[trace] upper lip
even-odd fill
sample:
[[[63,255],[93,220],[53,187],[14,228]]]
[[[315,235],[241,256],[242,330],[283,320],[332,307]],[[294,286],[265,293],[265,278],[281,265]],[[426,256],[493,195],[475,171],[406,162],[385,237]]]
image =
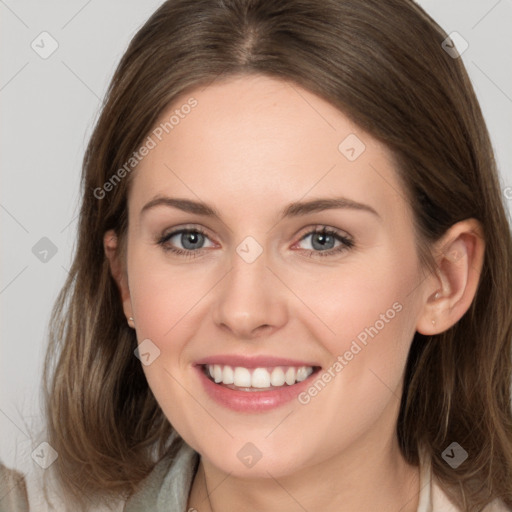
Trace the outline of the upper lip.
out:
[[[230,354],[226,354],[224,355],[216,355],[203,358],[195,362],[195,365],[212,365],[216,364],[221,365],[228,365],[234,367],[255,368],[281,366],[287,366],[300,367],[304,366],[309,367],[320,367],[317,363],[292,359],[265,355],[251,356],[246,356]]]

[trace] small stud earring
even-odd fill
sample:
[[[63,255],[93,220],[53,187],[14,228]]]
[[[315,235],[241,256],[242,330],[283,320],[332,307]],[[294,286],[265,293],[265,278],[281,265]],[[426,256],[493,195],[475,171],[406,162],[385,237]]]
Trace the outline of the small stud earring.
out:
[[[436,321],[433,319],[432,321],[432,325],[435,326]]]
[[[133,317],[129,317],[128,320],[128,325],[131,327],[135,328],[135,325]]]
[[[434,296],[434,300],[437,300],[439,298],[440,294],[439,292],[436,292]]]

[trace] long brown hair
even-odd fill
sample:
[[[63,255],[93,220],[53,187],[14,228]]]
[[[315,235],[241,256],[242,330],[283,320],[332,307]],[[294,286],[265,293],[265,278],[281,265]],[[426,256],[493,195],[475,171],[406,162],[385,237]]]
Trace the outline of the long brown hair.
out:
[[[328,101],[393,152],[406,195],[413,209],[419,253],[428,269],[434,270],[429,248],[456,222],[473,217],[481,223],[487,245],[478,291],[468,312],[451,329],[436,336],[414,335],[407,365],[397,435],[405,459],[418,465],[418,447],[423,446],[432,460],[433,471],[448,494],[463,510],[477,511],[497,496],[512,507],[512,416],[511,412],[512,278],[512,240],[488,132],[473,89],[460,57],[455,59],[440,46],[448,35],[417,5],[410,0],[172,0],[165,2],[135,35],[115,72],[83,162],[82,201],[76,253],[69,277],[54,307],[45,375],[49,441],[59,454],[55,467],[66,490],[78,495],[129,496],[158,460],[180,443],[150,390],[135,354],[136,336],[126,323],[118,291],[103,250],[103,234],[113,228],[122,242],[127,228],[127,195],[131,177],[115,181],[107,193],[98,193],[142,144],[159,116],[178,96],[219,79],[240,74],[262,74],[296,83]],[[455,471],[442,459],[442,451],[454,440],[469,453],[469,458]]]

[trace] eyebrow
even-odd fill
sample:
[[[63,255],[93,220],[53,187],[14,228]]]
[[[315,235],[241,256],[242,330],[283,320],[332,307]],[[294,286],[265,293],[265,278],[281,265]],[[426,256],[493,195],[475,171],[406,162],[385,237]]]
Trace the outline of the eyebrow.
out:
[[[339,197],[335,198],[322,198],[305,201],[293,202],[286,206],[281,212],[281,219],[300,216],[331,209],[348,209],[368,212],[380,218],[379,213],[369,205],[351,200],[347,198]],[[221,219],[219,212],[213,207],[205,203],[183,198],[173,198],[165,196],[156,196],[141,209],[140,216],[151,209],[160,206],[172,207],[189,213]]]

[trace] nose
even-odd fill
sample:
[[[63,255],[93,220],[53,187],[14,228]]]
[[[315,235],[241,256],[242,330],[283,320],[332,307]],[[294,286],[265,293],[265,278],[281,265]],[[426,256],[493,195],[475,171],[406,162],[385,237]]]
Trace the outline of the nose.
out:
[[[267,266],[267,259],[264,251],[255,261],[249,263],[235,253],[233,257],[231,270],[215,289],[215,295],[213,307],[213,319],[216,325],[225,330],[238,339],[250,340],[263,335],[269,335],[281,328],[286,324],[288,317],[288,310],[286,300],[286,289]]]

